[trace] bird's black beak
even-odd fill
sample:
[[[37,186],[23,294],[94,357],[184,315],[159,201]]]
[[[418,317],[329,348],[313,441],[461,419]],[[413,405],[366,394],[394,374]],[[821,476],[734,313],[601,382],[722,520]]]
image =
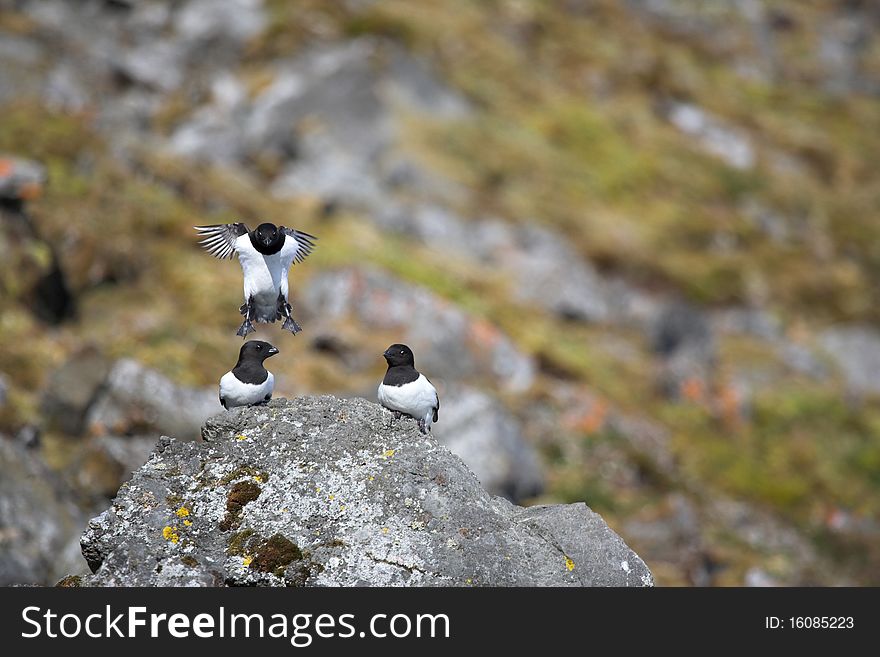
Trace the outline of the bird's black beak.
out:
[[[273,346],[269,348],[268,352],[268,356],[271,356],[279,353],[279,350],[275,347]]]

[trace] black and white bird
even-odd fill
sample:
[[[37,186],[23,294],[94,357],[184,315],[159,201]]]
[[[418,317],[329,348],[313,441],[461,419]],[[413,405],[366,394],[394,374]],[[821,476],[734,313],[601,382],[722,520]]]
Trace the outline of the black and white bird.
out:
[[[243,271],[244,285],[244,303],[239,310],[245,319],[236,333],[244,338],[254,330],[253,322],[268,323],[284,318],[283,329],[295,334],[302,330],[292,317],[292,309],[289,298],[288,271],[293,264],[301,262],[313,251],[316,238],[308,233],[270,223],[261,223],[253,232],[243,223],[194,226],[203,238],[200,242],[211,255],[225,260],[237,255]]]
[[[389,365],[385,376],[378,388],[378,399],[383,406],[393,411],[398,418],[402,413],[417,419],[419,429],[424,435],[430,430],[432,423],[438,421],[439,399],[436,389],[427,378],[415,369],[413,352],[408,346],[401,344],[393,344],[382,354]]]
[[[227,409],[240,406],[248,406],[267,402],[271,399],[274,388],[274,375],[264,368],[264,360],[280,352],[279,350],[267,342],[256,340],[251,340],[242,345],[236,365],[220,379],[219,390],[220,403]]]

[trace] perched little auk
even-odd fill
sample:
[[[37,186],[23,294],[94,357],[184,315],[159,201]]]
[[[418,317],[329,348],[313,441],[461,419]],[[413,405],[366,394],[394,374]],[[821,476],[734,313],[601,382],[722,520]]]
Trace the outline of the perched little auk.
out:
[[[384,378],[378,388],[378,399],[383,406],[394,412],[396,417],[405,414],[416,419],[420,431],[425,435],[431,428],[432,423],[438,421],[439,399],[436,389],[427,378],[415,369],[413,352],[408,346],[401,344],[393,344],[382,354],[389,365]]]
[[[243,271],[245,303],[238,309],[245,319],[236,334],[244,338],[255,329],[252,323],[272,323],[283,318],[282,329],[295,334],[302,330],[292,317],[292,307],[289,301],[288,271],[294,263],[300,263],[313,251],[316,238],[308,233],[270,223],[261,223],[253,232],[243,223],[198,226],[194,227],[204,239],[200,242],[211,255],[223,259],[237,255]]]
[[[220,403],[227,409],[240,406],[247,406],[266,403],[271,399],[274,387],[274,376],[263,365],[265,359],[277,354],[279,350],[267,342],[255,340],[251,340],[242,345],[236,366],[220,378],[219,391]]]

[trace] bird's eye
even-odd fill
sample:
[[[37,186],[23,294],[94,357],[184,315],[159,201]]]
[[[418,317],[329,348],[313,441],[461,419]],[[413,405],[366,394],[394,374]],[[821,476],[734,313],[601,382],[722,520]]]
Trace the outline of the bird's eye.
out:
[[[256,346],[257,350],[262,350],[262,345],[258,345]]]
[[[405,355],[405,353],[402,349],[400,352],[401,355]]]

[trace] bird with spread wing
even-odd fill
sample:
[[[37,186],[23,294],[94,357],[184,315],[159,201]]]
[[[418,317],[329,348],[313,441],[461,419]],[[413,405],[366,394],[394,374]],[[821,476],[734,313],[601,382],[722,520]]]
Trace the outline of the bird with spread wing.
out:
[[[295,334],[302,330],[292,317],[292,307],[289,301],[288,271],[294,263],[301,263],[314,249],[316,237],[298,230],[263,222],[252,232],[243,222],[193,227],[200,233],[202,246],[213,256],[222,259],[230,259],[237,254],[243,271],[244,287],[244,302],[239,311],[245,318],[236,334],[244,338],[255,330],[253,323],[272,323],[283,318],[282,329]]]

